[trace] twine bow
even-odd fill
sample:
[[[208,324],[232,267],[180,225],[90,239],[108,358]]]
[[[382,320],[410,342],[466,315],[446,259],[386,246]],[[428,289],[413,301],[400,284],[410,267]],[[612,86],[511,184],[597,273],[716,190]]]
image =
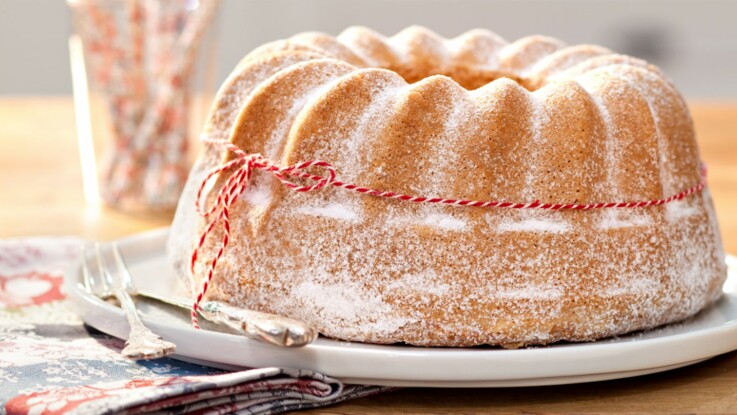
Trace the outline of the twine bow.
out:
[[[584,204],[544,203],[537,201],[523,203],[503,201],[488,201],[415,196],[364,187],[336,180],[336,172],[332,165],[323,160],[310,160],[282,167],[259,154],[248,154],[228,141],[205,139],[205,143],[221,145],[235,154],[234,158],[209,172],[199,187],[195,201],[197,212],[208,222],[191,257],[190,269],[193,275],[199,256],[199,250],[203,247],[208,236],[218,224],[223,228],[223,236],[216,253],[209,265],[206,276],[191,308],[191,320],[194,327],[199,329],[198,318],[199,305],[207,291],[218,263],[228,245],[230,238],[230,225],[229,210],[248,186],[253,171],[257,169],[271,172],[284,186],[297,192],[307,192],[328,186],[337,187],[363,194],[411,202],[474,207],[489,207],[521,209],[568,210],[588,210],[610,208],[639,208],[662,205],[683,199],[706,188],[706,165],[701,163],[701,177],[699,183],[678,193],[662,199],[622,202],[604,202]],[[233,170],[218,192],[211,207],[205,211],[202,207],[203,191],[215,176]],[[327,170],[327,175],[323,176],[310,173],[304,170],[313,167],[319,167]],[[289,176],[314,182],[310,185],[301,185],[290,181]]]

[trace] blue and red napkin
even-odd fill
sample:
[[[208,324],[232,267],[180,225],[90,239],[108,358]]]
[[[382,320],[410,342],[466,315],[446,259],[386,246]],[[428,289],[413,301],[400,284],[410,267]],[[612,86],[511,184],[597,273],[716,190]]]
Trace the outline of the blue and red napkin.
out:
[[[271,414],[330,405],[345,400],[374,394],[389,389],[375,386],[342,384],[339,380],[308,370],[268,368],[229,372],[167,358],[150,361],[131,361],[119,355],[124,342],[88,327],[72,312],[65,299],[63,287],[63,271],[80,252],[83,241],[75,238],[26,238],[0,241],[0,414],[149,414]]]

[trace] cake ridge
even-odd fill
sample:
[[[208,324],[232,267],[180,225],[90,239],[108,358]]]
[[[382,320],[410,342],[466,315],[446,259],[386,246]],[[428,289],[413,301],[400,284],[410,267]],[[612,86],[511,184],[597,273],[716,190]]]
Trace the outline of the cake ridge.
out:
[[[351,64],[360,67],[366,66],[366,62],[359,56],[355,54],[353,50],[340,42],[333,36],[320,32],[304,32],[293,36],[288,40],[300,45],[304,45],[308,47],[316,47],[329,56]]]
[[[661,173],[660,181],[666,194],[694,179],[699,173],[699,165],[692,160],[699,158],[698,151],[693,144],[695,134],[693,125],[684,101],[667,80],[659,76],[655,76],[653,72],[645,68],[635,67],[626,67],[621,65],[609,67],[608,71],[611,75],[622,79],[638,92],[648,104],[658,139],[659,164],[658,169]],[[671,95],[667,101],[659,101],[664,95]],[[676,158],[685,160],[681,163],[674,163]],[[676,147],[685,142],[690,143],[680,148]],[[683,123],[679,128],[674,128],[674,124]]]
[[[243,131],[233,130],[232,142],[239,145],[255,138],[264,139],[263,147],[258,146],[256,151],[261,152],[268,157],[279,159],[285,137],[290,127],[288,123],[280,123],[281,129],[277,131],[271,131],[268,137],[263,137],[259,134],[253,134],[244,130],[252,124],[248,122],[253,115],[246,113],[251,109],[257,112],[267,111],[272,108],[259,108],[258,104],[252,102],[259,97],[270,105],[277,105],[270,91],[274,89],[288,88],[292,94],[300,93],[301,98],[289,104],[289,111],[285,118],[290,120],[297,116],[302,107],[303,102],[316,90],[324,87],[324,79],[333,79],[353,71],[355,67],[332,58],[326,58],[296,63],[279,71],[267,79],[251,93],[249,100],[243,107],[235,123]],[[314,87],[309,87],[308,80],[315,82]],[[243,146],[250,150],[250,145]]]
[[[518,72],[532,66],[541,59],[550,54],[566,46],[566,44],[560,40],[552,37],[539,35],[531,35],[516,40],[503,48],[500,52],[500,66]]]
[[[539,60],[527,70],[523,71],[521,75],[525,78],[531,79],[533,87],[539,88],[554,75],[567,69],[596,57],[613,53],[609,49],[594,45],[575,45],[562,48],[546,56]]]
[[[330,159],[336,167],[349,166],[365,166],[371,156],[371,149],[369,137],[375,137],[378,132],[370,132],[370,122],[384,123],[391,113],[387,104],[394,104],[403,90],[411,87],[395,72],[383,69],[367,68],[354,71],[329,83],[329,88],[322,94],[314,94],[300,111],[290,131],[283,161],[288,164],[307,159]],[[335,101],[347,95],[341,92],[352,89],[350,105],[356,107],[356,113],[337,119],[331,115],[348,104]],[[350,168],[347,172],[346,180],[357,180],[360,172],[369,170],[361,168],[357,169]],[[299,150],[297,147],[310,147],[310,151]],[[364,106],[362,100],[368,95],[368,104]],[[333,143],[340,143],[340,145],[329,145]],[[348,132],[343,134],[345,128]]]
[[[246,57],[240,61],[236,68],[226,79],[217,92],[215,100],[223,105],[213,106],[208,117],[208,121],[204,127],[204,133],[217,132],[229,136],[231,131],[222,132],[223,125],[232,126],[244,101],[248,100],[253,89],[267,78],[275,74],[280,70],[299,62],[323,58],[323,55],[311,52],[282,51],[274,53],[267,57],[257,58]]]

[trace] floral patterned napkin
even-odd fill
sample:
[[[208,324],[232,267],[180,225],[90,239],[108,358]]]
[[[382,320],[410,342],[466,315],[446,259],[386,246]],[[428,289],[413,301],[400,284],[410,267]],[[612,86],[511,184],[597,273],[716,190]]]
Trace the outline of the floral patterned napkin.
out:
[[[65,299],[63,287],[63,270],[79,253],[83,241],[75,238],[27,238],[0,241],[0,414],[56,414],[61,413],[84,414],[122,413],[129,414],[155,413],[160,414],[256,414],[275,413],[329,405],[348,399],[374,394],[388,389],[374,386],[346,385],[335,379],[311,371],[268,368],[229,372],[166,358],[149,361],[132,361],[120,356],[124,342],[89,328],[72,312]]]

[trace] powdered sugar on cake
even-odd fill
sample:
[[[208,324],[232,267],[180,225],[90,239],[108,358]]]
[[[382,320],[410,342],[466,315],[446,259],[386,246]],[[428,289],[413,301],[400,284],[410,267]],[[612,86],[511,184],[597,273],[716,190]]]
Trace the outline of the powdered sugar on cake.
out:
[[[627,227],[632,227],[647,226],[652,224],[652,220],[645,214],[641,212],[609,210],[601,213],[603,218],[600,222],[599,227],[604,230],[611,229],[617,229]]]
[[[258,180],[251,186],[245,189],[243,194],[241,197],[252,205],[261,206],[266,206],[271,202],[272,198],[271,185],[264,180]]]
[[[328,203],[327,205],[321,206],[301,206],[296,209],[296,213],[305,214],[305,215],[325,217],[325,218],[340,219],[350,221],[355,221],[359,219],[358,214],[352,209],[345,205],[337,203]]]
[[[533,217],[519,221],[506,221],[499,224],[497,228],[500,232],[545,232],[560,233],[565,232],[571,229],[571,226],[565,222],[555,219],[537,218]]]

